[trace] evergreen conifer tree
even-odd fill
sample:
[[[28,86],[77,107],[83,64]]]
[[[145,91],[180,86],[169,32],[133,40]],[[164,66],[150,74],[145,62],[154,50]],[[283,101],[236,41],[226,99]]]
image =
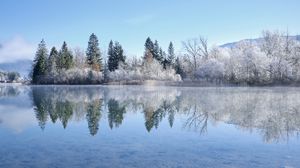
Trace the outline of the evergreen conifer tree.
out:
[[[108,51],[108,67],[109,71],[114,71],[116,66],[115,64],[116,60],[115,62],[116,59],[114,53],[114,45],[112,39],[109,44]]]
[[[168,57],[167,58],[168,66],[173,67],[174,67],[175,63],[175,54],[173,44],[171,41],[168,48]]]
[[[104,76],[104,82],[108,82],[109,80],[109,70],[107,61],[105,59],[104,66],[103,74]]]
[[[153,54],[154,46],[154,45],[150,37],[149,36],[146,40],[145,45],[145,50],[149,50],[151,53],[152,54]]]
[[[42,40],[39,44],[36,52],[33,66],[32,77],[32,82],[35,83],[35,84],[40,82],[41,76],[42,78],[45,74],[46,76],[47,66],[48,51],[46,47],[46,44],[44,40]]]
[[[117,66],[116,68],[117,70],[120,62],[125,63],[125,60],[126,58],[124,54],[124,51],[120,43],[119,42],[115,42],[114,49],[114,55],[116,56],[117,62]]]
[[[161,64],[162,64],[164,69],[166,69],[168,65],[168,61],[166,57],[166,53],[160,48],[159,52],[162,58]]]
[[[125,63],[126,56],[125,58],[124,53],[124,52],[122,47],[119,42],[115,42],[115,45],[112,41],[109,43],[108,54],[108,69],[111,71],[113,71],[119,68],[119,63],[121,62]]]
[[[157,40],[155,40],[154,46],[152,54],[155,59],[161,63],[163,62],[163,56],[160,52],[160,49],[162,48],[160,48]]]
[[[183,71],[184,72],[181,66],[179,58],[177,57],[175,61],[174,70],[175,68],[176,74],[182,75],[180,76],[183,77],[184,77]]]
[[[65,69],[70,69],[73,65],[74,61],[73,63],[73,57],[72,53],[69,50],[67,46],[67,43],[64,41],[60,51],[59,51],[57,63],[57,66],[60,70]]]
[[[150,38],[149,36],[146,40],[145,44],[144,47],[145,45],[144,59],[148,62],[152,62],[153,58],[153,55],[154,45],[151,39]]]
[[[102,58],[99,46],[99,42],[97,37],[93,32],[90,36],[86,53],[87,57],[86,63],[94,70],[98,71],[102,71],[103,67],[102,62]]]
[[[48,72],[52,75],[54,75],[57,71],[56,62],[58,58],[58,52],[55,47],[51,47],[53,48],[51,49],[49,57],[47,61],[47,66]]]

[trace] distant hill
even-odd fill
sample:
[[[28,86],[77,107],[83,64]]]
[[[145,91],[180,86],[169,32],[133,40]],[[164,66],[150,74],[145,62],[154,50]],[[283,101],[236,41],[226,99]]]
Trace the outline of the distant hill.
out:
[[[8,63],[10,62],[6,63],[0,63],[0,71],[10,71],[19,72],[22,77],[27,77],[31,69],[32,65],[32,60],[26,59],[22,60],[19,60],[14,62]]]
[[[220,47],[227,48],[231,48],[235,46],[237,44],[244,41],[249,42],[254,44],[258,44],[262,43],[263,39],[264,38],[258,38],[254,39],[246,39],[235,42],[228,43],[221,45],[220,46]],[[295,40],[300,41],[300,35],[297,35],[293,36],[289,36],[290,38]]]

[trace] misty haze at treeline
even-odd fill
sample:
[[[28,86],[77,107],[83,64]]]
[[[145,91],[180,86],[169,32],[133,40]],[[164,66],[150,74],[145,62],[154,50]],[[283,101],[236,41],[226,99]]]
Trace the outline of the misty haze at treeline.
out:
[[[300,42],[299,36],[290,36],[288,32],[270,31],[262,31],[262,37],[256,40],[242,40],[236,43],[223,46],[215,46],[209,47],[208,40],[201,36],[183,41],[182,44],[183,52],[176,54],[172,41],[169,44],[166,52],[160,47],[159,42],[148,37],[144,45],[144,55],[140,57],[126,56],[121,44],[117,41],[110,41],[108,46],[107,53],[103,53],[106,49],[99,48],[100,41],[94,33],[90,36],[87,49],[85,50],[78,48],[70,49],[65,41],[60,49],[52,47],[49,52],[44,40],[41,41],[36,52],[31,73],[29,76],[32,84],[98,84],[118,82],[120,84],[141,84],[145,81],[149,80],[181,83],[192,82],[196,84],[237,85],[278,85],[299,84],[300,80]]]

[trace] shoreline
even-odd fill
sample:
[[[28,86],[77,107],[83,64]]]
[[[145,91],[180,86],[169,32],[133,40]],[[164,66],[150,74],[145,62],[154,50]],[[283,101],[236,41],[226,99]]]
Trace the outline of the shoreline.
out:
[[[258,85],[238,84],[219,83],[219,84],[215,83],[199,81],[164,81],[148,80],[142,81],[136,80],[132,80],[130,81],[108,82],[104,83],[94,84],[33,84],[25,82],[26,83],[0,83],[0,85],[14,85],[35,86],[110,86],[108,85],[115,86],[124,86],[128,85],[145,86],[160,86],[181,87],[300,87],[300,83],[284,84],[272,84]]]

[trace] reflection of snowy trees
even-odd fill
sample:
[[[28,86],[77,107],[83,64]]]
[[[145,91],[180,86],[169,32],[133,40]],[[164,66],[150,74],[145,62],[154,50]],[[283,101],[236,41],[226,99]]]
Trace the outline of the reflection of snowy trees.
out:
[[[259,132],[265,141],[277,141],[282,139],[287,140],[288,137],[298,135],[300,131],[300,96],[297,88],[274,88],[270,89],[266,88],[185,88],[159,87],[150,87],[136,86],[132,87],[124,86],[114,86],[110,87],[32,87],[32,98],[37,118],[42,129],[44,129],[47,122],[52,121],[54,124],[58,120],[62,123],[63,127],[67,127],[68,122],[72,120],[78,121],[84,119],[88,120],[88,125],[91,135],[95,135],[99,128],[99,123],[102,116],[107,116],[108,122],[110,128],[116,128],[120,126],[125,118],[125,113],[143,113],[145,120],[145,127],[148,132],[154,128],[158,128],[161,122],[165,120],[169,123],[171,128],[174,124],[175,116],[177,115],[184,119],[183,123],[184,128],[193,130],[202,133],[209,132],[208,125],[222,122],[235,125],[239,129],[252,132],[252,131]]]
[[[198,128],[199,132],[204,132],[207,128],[207,119],[214,123],[220,121],[236,125],[238,128],[249,131],[258,130],[263,137],[265,141],[276,141],[280,139],[284,139],[300,132],[300,114],[298,110],[300,104],[299,97],[300,99],[300,94],[296,94],[294,91],[290,91],[283,89],[273,89],[269,90],[250,88],[252,89],[240,88],[236,89],[227,88],[223,89],[208,89],[198,92],[192,91],[182,92],[184,97],[192,97],[196,99],[189,98],[189,100],[185,106],[190,108],[184,112],[187,116],[186,125],[190,128]]]
[[[34,109],[36,113],[36,116],[42,129],[44,129],[49,116],[53,124],[59,119],[62,124],[65,129],[68,123],[71,119],[80,120],[86,117],[91,135],[95,135],[99,127],[99,122],[101,117],[101,113],[102,99],[101,89],[95,89],[89,90],[88,88],[68,87],[32,87],[32,98],[34,105]],[[98,90],[101,93],[96,94]]]
[[[17,86],[9,85],[0,85],[0,97],[18,96],[21,92],[25,90],[26,88],[21,87],[23,88],[21,88],[16,85]]]

